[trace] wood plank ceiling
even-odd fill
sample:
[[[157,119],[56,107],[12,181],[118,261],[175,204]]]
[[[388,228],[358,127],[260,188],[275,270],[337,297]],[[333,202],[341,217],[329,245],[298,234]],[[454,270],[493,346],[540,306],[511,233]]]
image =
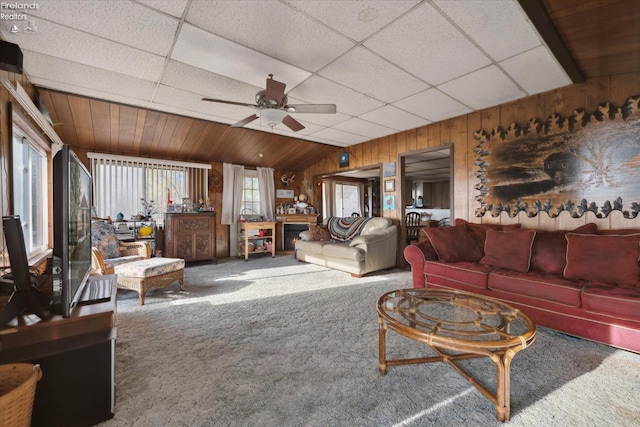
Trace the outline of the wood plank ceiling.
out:
[[[75,147],[90,151],[199,162],[227,162],[252,166],[267,166],[282,170],[301,170],[328,156],[337,155],[343,148],[242,128],[233,128],[228,125],[87,98],[40,88],[39,92],[55,123],[55,127],[64,141]],[[543,0],[543,4],[570,54],[585,79],[640,71],[640,7],[629,5],[637,0]]]

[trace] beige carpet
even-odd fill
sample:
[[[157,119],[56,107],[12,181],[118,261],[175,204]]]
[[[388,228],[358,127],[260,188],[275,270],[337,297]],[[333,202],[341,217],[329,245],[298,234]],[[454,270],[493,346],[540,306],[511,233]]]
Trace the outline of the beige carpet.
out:
[[[442,363],[391,367],[384,378],[378,374],[378,352],[376,298],[387,290],[411,286],[410,272],[397,270],[382,272],[357,280],[348,274],[297,262],[290,256],[252,258],[249,262],[233,259],[217,265],[192,265],[185,270],[186,292],[177,292],[177,284],[168,290],[150,290],[145,307],[139,307],[134,292],[120,292],[118,299],[118,315],[116,415],[103,426],[521,426],[640,426],[640,355],[564,335],[540,327],[538,338],[531,347],[517,354],[512,365],[511,421],[507,424],[496,422],[494,406],[451,368]],[[425,354],[426,348],[388,332],[389,357]],[[489,361],[476,359],[466,365],[486,385],[494,383],[495,370]]]

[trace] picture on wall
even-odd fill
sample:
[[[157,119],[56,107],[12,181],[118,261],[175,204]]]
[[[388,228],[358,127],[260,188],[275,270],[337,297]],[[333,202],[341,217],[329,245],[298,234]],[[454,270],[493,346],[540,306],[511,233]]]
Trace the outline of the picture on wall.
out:
[[[506,131],[496,127],[489,133],[481,130],[474,133],[474,138],[480,142],[475,150],[479,156],[475,163],[481,168],[475,174],[479,181],[475,187],[481,193],[475,198],[481,203],[475,214],[482,217],[488,211],[495,217],[505,210],[511,217],[523,211],[531,218],[544,210],[553,218],[563,211],[567,211],[574,217],[580,217],[586,212],[591,211],[598,217],[607,217],[612,210],[620,210],[626,218],[635,218],[640,211],[640,199],[637,188],[640,177],[640,95],[628,98],[623,107],[615,107],[608,103],[600,104],[598,110],[592,113],[577,109],[568,119],[554,114],[543,123],[532,118],[523,129],[514,122]]]
[[[344,152],[339,154],[339,166],[340,168],[349,166],[349,152]]]
[[[383,201],[383,209],[386,210],[394,210],[395,208],[395,196],[393,195],[387,195],[389,196],[384,196]]]
[[[384,182],[384,188],[385,192],[394,192],[395,190],[395,179],[386,179]]]

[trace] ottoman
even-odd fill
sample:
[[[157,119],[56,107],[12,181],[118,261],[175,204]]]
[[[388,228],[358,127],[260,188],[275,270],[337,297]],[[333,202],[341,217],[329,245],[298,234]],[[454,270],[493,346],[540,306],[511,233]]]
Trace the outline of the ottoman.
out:
[[[179,280],[180,290],[184,291],[183,277],[185,261],[180,258],[171,258],[155,257],[143,260],[135,261],[119,265],[115,267],[115,274],[117,274],[117,288],[137,291],[139,294],[140,305],[144,305],[145,295],[148,289],[153,288],[165,288]]]

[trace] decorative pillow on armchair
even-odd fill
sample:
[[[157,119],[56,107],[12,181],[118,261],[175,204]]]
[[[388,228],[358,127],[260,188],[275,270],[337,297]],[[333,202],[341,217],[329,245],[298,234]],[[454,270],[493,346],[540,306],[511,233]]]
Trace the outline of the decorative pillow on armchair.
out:
[[[321,225],[309,224],[309,228],[311,240],[316,241],[326,241],[330,240],[331,236],[326,226]]]
[[[464,226],[465,225],[457,225],[457,226],[433,228],[429,227],[423,229],[431,243],[440,261],[447,262],[477,262],[482,256],[480,251]]]
[[[621,285],[640,285],[640,267],[638,263],[640,255],[640,234],[620,235],[587,235],[567,233],[567,262],[564,272],[564,277],[573,280],[582,280]]]
[[[515,271],[526,273],[530,267],[532,245],[536,234],[535,230],[498,231],[489,229],[486,233],[485,250],[485,254],[480,263],[499,267]]]
[[[116,235],[114,226],[104,221],[93,221],[91,224],[91,234],[92,246],[96,248],[102,255],[106,259],[121,257],[120,246],[120,242]]]

